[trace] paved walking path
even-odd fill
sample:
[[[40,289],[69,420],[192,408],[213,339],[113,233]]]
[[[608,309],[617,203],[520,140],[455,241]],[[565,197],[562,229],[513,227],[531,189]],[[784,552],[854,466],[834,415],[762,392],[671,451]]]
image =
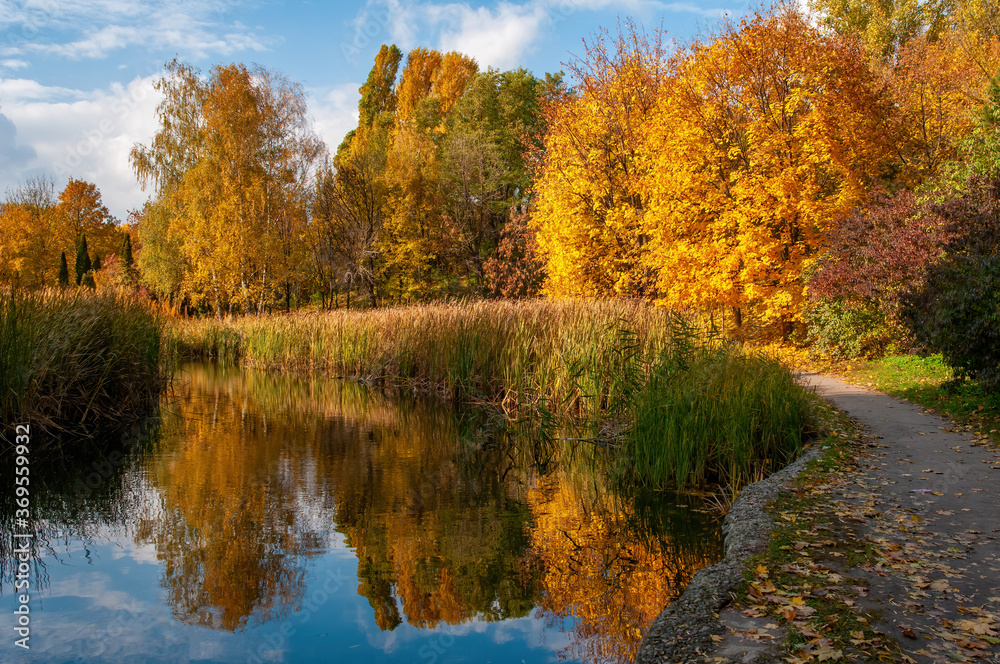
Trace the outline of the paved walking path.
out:
[[[865,432],[882,444],[870,457],[864,459],[851,485],[836,498],[850,504],[864,505],[864,521],[855,525],[859,535],[880,541],[893,551],[890,565],[866,571],[870,587],[865,607],[884,617],[879,628],[899,641],[904,653],[917,662],[961,661],[1000,662],[1000,646],[974,649],[966,637],[969,633],[996,634],[1000,629],[996,619],[1000,613],[1000,450],[971,432],[958,432],[955,425],[912,404],[826,376],[807,374],[801,380],[864,426]]]

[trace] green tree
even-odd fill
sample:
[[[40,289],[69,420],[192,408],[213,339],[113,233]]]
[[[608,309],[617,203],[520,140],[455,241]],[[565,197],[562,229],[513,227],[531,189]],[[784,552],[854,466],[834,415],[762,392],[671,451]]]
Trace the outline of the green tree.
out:
[[[132,244],[130,235],[126,233],[123,240],[121,249],[122,261],[123,267],[130,268],[133,266],[134,262],[132,251]]]
[[[99,254],[95,254],[92,265],[92,269],[94,272],[102,270],[102,265],[101,258]]]
[[[76,278],[76,284],[80,286],[84,276],[91,271],[92,265],[90,257],[88,252],[86,235],[81,235],[77,248],[77,253],[75,266]]]
[[[120,242],[119,231],[116,221],[102,201],[101,193],[95,184],[83,180],[71,179],[60,194],[56,208],[57,238],[63,250],[71,251],[82,235],[86,234],[88,238],[88,247],[95,254],[105,255],[115,250]]]
[[[887,60],[902,47],[917,36],[924,36],[933,41],[948,27],[949,17],[954,12],[955,0],[810,0],[810,8],[817,13],[822,23],[839,35],[857,36],[868,52]]]
[[[359,126],[370,128],[380,121],[391,123],[393,114],[396,108],[396,100],[395,83],[402,57],[402,53],[395,45],[389,46],[383,44],[376,56],[374,65],[370,72],[366,82],[359,90],[361,97],[359,104]]]
[[[60,287],[66,287],[69,283],[69,276],[68,265],[65,252],[61,252],[60,259],[60,264],[58,274],[58,282]]]
[[[978,175],[982,175],[994,177],[1000,174],[1000,75],[991,78],[987,93],[988,99],[976,115],[973,133],[964,143],[963,147],[965,166],[960,172],[963,179]]]

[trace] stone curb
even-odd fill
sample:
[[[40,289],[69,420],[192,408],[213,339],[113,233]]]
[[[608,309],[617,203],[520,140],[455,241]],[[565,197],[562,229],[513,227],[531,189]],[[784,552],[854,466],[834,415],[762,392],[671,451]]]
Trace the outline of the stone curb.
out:
[[[811,460],[819,456],[820,450],[814,447],[790,465],[766,478],[744,488],[726,516],[723,525],[725,557],[722,561],[698,571],[680,597],[664,609],[653,622],[641,643],[635,664],[666,664],[705,661],[705,655],[715,649],[716,645],[711,636],[725,631],[718,617],[719,611],[730,602],[731,596],[743,578],[747,559],[766,550],[775,524],[765,510],[767,505],[788,488]]]

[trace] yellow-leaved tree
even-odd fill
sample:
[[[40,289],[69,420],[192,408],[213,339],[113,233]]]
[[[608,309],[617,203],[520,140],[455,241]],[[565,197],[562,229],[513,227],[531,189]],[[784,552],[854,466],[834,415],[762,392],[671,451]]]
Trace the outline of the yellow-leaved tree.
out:
[[[893,159],[890,126],[893,109],[881,81],[855,43],[822,35],[799,13],[786,9],[756,16],[727,27],[711,42],[693,44],[679,53],[675,83],[661,98],[648,137],[649,176],[642,189],[653,203],[644,221],[652,242],[644,259],[658,271],[658,301],[671,306],[736,307],[738,320],[749,311],[764,325],[780,324],[782,333],[789,333],[805,298],[804,274],[825,244],[827,233],[837,219],[865,200],[870,187],[888,173]]]
[[[224,311],[260,311],[273,302],[275,292],[281,293],[287,307],[304,268],[308,251],[306,213],[314,166],[325,149],[310,128],[302,88],[278,74],[260,67],[251,69],[241,64],[215,67],[205,82],[192,67],[174,62],[168,65],[166,77],[159,84],[165,98],[158,109],[162,126],[149,147],[136,145],[131,154],[134,170],[144,183],[153,182],[158,189],[154,207],[143,215],[140,227],[147,272],[158,275],[180,275],[178,284],[151,284],[164,294],[181,294],[194,304],[204,303],[220,314]],[[171,266],[147,266],[149,260],[167,261]]]
[[[444,54],[419,47],[411,51],[397,87],[396,124],[390,138],[386,166],[387,174],[392,187],[389,206],[391,212],[386,219],[380,250],[383,257],[385,275],[400,297],[425,297],[436,284],[454,275],[459,264],[459,234],[454,220],[446,216],[440,191],[441,161],[440,140],[447,130],[448,113],[458,102],[478,68],[474,59],[455,52]]]
[[[544,153],[535,184],[537,197],[531,223],[539,230],[538,246],[546,261],[547,277],[544,291],[551,295],[640,295],[648,293],[652,276],[641,257],[647,237],[643,230],[643,217],[649,202],[640,183],[648,176],[649,160],[643,158],[645,126],[652,120],[652,113],[670,74],[662,32],[647,36],[630,23],[617,39],[603,32],[588,46],[586,58],[570,67],[578,82],[575,92],[554,96],[545,110],[548,131],[544,143]]]

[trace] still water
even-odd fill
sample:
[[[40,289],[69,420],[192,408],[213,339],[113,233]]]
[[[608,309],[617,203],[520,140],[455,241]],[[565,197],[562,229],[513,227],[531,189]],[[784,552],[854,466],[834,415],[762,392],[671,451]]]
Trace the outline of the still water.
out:
[[[0,632],[0,660],[38,662],[525,662],[630,662],[649,623],[698,569],[720,558],[718,523],[670,495],[624,500],[602,485],[587,456],[545,446],[498,444],[482,421],[436,404],[383,396],[350,382],[309,380],[200,364],[183,367],[156,417],[134,432],[124,453],[112,452],[32,473],[34,560],[31,576],[31,650],[14,647],[10,505],[3,509],[4,536]]]

